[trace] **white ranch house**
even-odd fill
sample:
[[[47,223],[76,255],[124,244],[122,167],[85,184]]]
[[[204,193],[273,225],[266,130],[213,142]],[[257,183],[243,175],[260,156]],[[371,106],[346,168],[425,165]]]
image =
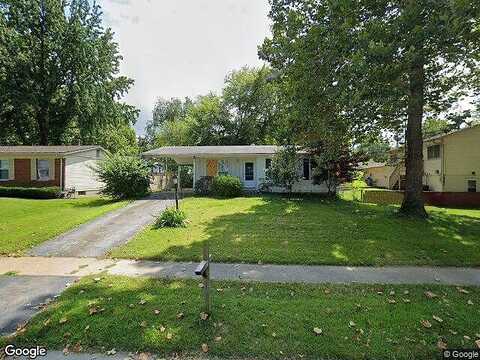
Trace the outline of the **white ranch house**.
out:
[[[250,145],[246,146],[173,146],[163,147],[142,153],[143,157],[149,159],[161,159],[170,158],[180,165],[189,165],[193,167],[194,186],[197,181],[203,177],[213,177],[222,174],[227,174],[238,177],[241,181],[245,190],[259,190],[261,186],[266,180],[266,169],[270,166],[272,157],[280,147],[263,145]],[[292,192],[307,193],[324,193],[328,190],[324,184],[314,184],[312,177],[312,162],[310,156],[305,152],[299,151],[298,169],[301,180],[294,184]],[[273,187],[272,192],[284,192],[285,188]]]

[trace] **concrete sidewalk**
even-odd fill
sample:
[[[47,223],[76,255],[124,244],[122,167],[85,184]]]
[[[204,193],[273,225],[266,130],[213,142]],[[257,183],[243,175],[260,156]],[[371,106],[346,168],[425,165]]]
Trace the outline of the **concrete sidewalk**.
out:
[[[212,279],[221,280],[231,280],[256,281],[278,283],[309,283],[313,284],[330,283],[404,284],[432,284],[480,286],[480,269],[472,268],[432,267],[364,267],[330,266],[274,265],[212,263],[211,272]],[[197,264],[189,262],[166,262],[81,258],[22,257],[17,258],[0,258],[0,275],[9,272],[13,272],[18,275],[39,276],[65,276],[78,277],[97,274],[104,272],[112,275],[141,276],[157,278],[195,278],[194,271]]]
[[[85,257],[102,257],[111,249],[125,243],[129,240],[139,231],[154,221],[156,217],[168,206],[174,203],[172,200],[167,198],[168,194],[162,196],[158,195],[135,201],[127,206],[111,212],[84,224],[54,239],[47,241],[32,249],[28,253],[28,255],[37,256]]]

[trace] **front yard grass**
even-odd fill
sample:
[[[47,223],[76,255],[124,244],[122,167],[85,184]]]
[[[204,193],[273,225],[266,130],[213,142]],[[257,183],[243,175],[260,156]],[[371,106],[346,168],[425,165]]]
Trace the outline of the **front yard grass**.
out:
[[[50,350],[89,351],[146,351],[164,355],[175,353],[200,355],[202,344],[207,344],[209,355],[226,357],[282,359],[291,358],[320,359],[431,359],[440,357],[439,340],[450,348],[476,348],[475,342],[480,336],[480,288],[459,288],[443,286],[333,285],[268,284],[232,282],[213,282],[213,310],[211,318],[205,321],[200,319],[202,308],[202,290],[194,280],[158,280],[109,276],[101,279],[84,278],[81,282],[66,290],[56,302],[34,318],[16,338],[2,340],[20,345],[44,345]],[[314,328],[320,329],[322,333],[316,336]]]
[[[176,261],[197,261],[201,258],[203,242],[208,240],[213,261],[220,262],[276,263],[287,264],[384,265],[423,265],[480,266],[480,210],[452,209],[429,207],[430,218],[426,221],[398,217],[395,207],[365,204],[342,200],[335,201],[316,199],[289,200],[276,196],[218,199],[194,197],[185,199],[180,206],[185,211],[190,222],[186,228],[168,229],[148,228],[124,246],[113,250],[111,256],[116,257]]]
[[[124,206],[128,202],[117,202],[97,197],[86,197],[84,198],[67,200],[63,199],[45,200],[36,200],[5,198],[0,198],[0,255],[19,254],[40,243],[63,233],[81,224],[110,211]]]

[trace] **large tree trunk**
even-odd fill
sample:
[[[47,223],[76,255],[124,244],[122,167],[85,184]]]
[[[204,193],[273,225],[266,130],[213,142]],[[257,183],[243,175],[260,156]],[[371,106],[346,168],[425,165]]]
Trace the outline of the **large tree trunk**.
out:
[[[424,102],[424,65],[423,58],[420,56],[412,62],[409,72],[409,86],[408,107],[407,111],[408,115],[406,134],[405,160],[406,172],[406,183],[404,199],[401,208],[401,212],[407,215],[411,215],[424,218],[428,216],[424,208],[423,189],[423,148],[422,125]]]

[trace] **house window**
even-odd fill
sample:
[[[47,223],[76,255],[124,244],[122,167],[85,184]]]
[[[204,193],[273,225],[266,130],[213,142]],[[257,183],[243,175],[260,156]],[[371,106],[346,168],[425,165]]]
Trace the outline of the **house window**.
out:
[[[9,180],[9,160],[0,160],[0,180]]]
[[[37,180],[43,181],[50,180],[50,172],[49,161],[47,160],[43,160],[37,159],[36,163],[37,167]]]
[[[253,162],[246,162],[245,165],[245,181],[253,181],[254,179],[254,166]]]
[[[427,159],[435,159],[440,158],[440,145],[433,145],[427,147]]]
[[[306,180],[310,180],[310,159],[308,158],[304,158],[303,161],[303,179]]]
[[[475,180],[468,180],[467,183],[467,191],[470,192],[477,192],[477,181]]]
[[[226,160],[221,160],[218,162],[219,168],[218,174],[221,175],[227,175],[229,174],[228,163]]]

